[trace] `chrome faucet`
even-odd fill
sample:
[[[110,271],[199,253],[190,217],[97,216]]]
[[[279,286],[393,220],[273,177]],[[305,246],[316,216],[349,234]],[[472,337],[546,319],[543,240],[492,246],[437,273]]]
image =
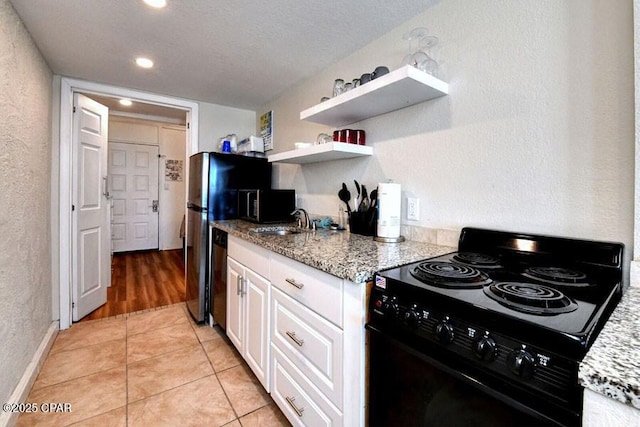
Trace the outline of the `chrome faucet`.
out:
[[[305,209],[301,208],[296,208],[291,214],[291,215],[295,215],[298,221],[298,226],[302,228],[310,229],[311,227],[311,221],[309,216]],[[303,224],[300,216],[301,216],[302,213],[304,216],[304,222]]]

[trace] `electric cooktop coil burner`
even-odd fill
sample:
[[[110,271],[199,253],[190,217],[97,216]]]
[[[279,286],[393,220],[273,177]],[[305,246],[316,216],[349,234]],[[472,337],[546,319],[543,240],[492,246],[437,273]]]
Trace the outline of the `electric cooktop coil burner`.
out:
[[[425,261],[410,270],[411,275],[423,282],[437,287],[462,289],[469,288],[480,288],[485,285],[493,282],[486,274],[475,268],[448,262],[436,261]]]
[[[561,286],[580,287],[585,287],[590,286],[587,280],[587,276],[582,272],[560,267],[546,266],[538,266],[525,269],[523,276],[540,281]]]
[[[552,315],[571,312],[577,309],[577,304],[571,299],[558,290],[553,288],[538,284],[533,283],[511,282],[497,282],[483,288],[483,290],[486,295],[509,308],[526,313],[540,315]]]
[[[500,260],[496,257],[489,255],[480,253],[470,252],[458,252],[452,256],[452,260],[458,263],[469,265],[480,268],[501,268]]]

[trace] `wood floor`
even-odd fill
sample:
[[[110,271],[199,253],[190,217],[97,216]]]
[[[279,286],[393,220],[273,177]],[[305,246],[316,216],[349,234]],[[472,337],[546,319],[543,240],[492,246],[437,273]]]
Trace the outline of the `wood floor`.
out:
[[[107,303],[85,317],[81,321],[91,320],[173,304],[185,301],[184,263],[182,256],[182,250],[169,250],[167,251],[145,251],[114,254],[112,262],[112,283],[107,292]]]

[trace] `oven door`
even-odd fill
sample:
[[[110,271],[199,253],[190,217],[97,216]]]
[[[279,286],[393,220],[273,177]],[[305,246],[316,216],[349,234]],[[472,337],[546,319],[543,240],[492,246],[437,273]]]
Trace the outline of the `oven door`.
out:
[[[580,425],[580,418],[575,418],[568,423],[556,422],[524,405],[498,390],[488,387],[486,383],[473,374],[446,357],[440,358],[443,363],[388,336],[383,332],[368,324],[370,349],[368,424],[373,427],[384,426],[511,426]]]

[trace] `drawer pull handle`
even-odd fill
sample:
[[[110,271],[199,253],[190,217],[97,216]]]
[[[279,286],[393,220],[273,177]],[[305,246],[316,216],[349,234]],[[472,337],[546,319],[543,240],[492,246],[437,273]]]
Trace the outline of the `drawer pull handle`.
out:
[[[305,408],[298,408],[295,404],[295,398],[286,396],[285,398],[288,404],[289,404],[299,417],[302,417],[304,409]]]
[[[305,286],[303,285],[305,284],[296,282],[295,280],[290,278],[286,278],[285,281],[295,287],[299,289],[301,289]]]
[[[304,340],[297,337],[296,336],[295,332],[286,331],[286,335],[292,340],[299,346],[302,347],[304,343]]]

